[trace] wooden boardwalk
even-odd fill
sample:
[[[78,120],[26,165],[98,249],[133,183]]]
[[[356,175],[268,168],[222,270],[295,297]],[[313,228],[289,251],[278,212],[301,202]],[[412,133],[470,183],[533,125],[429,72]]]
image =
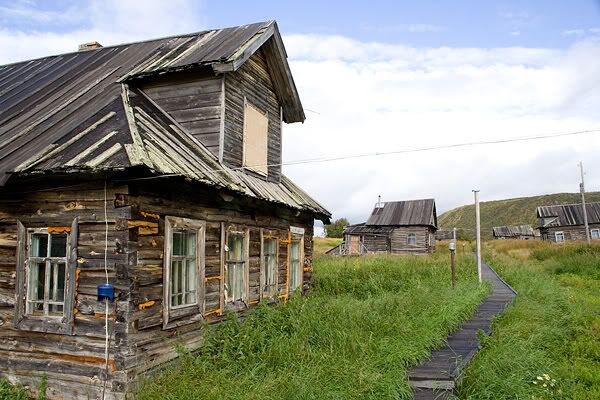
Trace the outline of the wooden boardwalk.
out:
[[[492,292],[486,300],[482,302],[473,317],[467,321],[456,331],[448,336],[445,346],[432,352],[429,360],[415,367],[409,371],[409,382],[414,391],[414,399],[421,400],[435,399],[439,400],[450,399],[464,369],[479,349],[479,342],[477,338],[477,331],[481,330],[489,335],[491,331],[491,321],[494,316],[503,312],[506,307],[513,301],[516,293],[507,283],[503,281],[487,263],[482,262],[482,278],[491,282],[493,288]]]

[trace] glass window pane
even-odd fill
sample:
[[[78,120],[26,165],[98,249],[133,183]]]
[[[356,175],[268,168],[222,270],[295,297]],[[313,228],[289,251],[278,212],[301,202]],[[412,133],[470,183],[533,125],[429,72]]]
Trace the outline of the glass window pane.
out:
[[[51,234],[50,239],[51,244],[50,255],[52,257],[66,257],[67,238],[67,234]]]
[[[65,275],[65,264],[52,263],[51,265],[50,278],[50,282],[49,289],[50,287],[49,300],[55,302],[64,302]]]
[[[185,254],[189,256],[195,256],[196,252],[196,234],[193,232],[186,232],[184,233],[186,240],[186,252]]]
[[[33,234],[31,237],[31,242],[30,255],[36,257],[47,257],[48,241],[48,234]]]
[[[185,255],[183,232],[173,232],[172,235],[172,255]]]
[[[63,305],[56,305],[50,304],[49,307],[49,313],[62,314],[64,309]]]

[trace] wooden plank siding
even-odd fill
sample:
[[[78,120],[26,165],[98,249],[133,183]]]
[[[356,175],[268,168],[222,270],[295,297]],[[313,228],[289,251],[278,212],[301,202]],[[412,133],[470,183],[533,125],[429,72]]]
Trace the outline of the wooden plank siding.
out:
[[[395,228],[390,235],[390,252],[393,254],[423,254],[432,253],[435,248],[435,241],[433,237],[434,231],[432,228],[424,226],[406,226]],[[416,244],[408,244],[408,236],[411,232],[416,235]]]
[[[141,181],[135,184],[114,185],[109,182],[107,190],[108,240],[108,278],[115,287],[116,299],[109,311],[111,325],[110,364],[107,387],[111,398],[123,398],[126,392],[135,389],[139,377],[162,366],[177,357],[174,345],[181,344],[192,350],[201,346],[205,322],[214,323],[223,319],[223,230],[231,226],[247,228],[249,233],[248,304],[237,308],[242,313],[261,299],[261,232],[279,239],[278,270],[278,291],[282,299],[286,297],[289,228],[294,225],[305,229],[303,291],[309,290],[312,271],[312,253],[313,215],[261,204],[255,200],[244,198],[223,200],[217,192],[183,183],[176,184]],[[35,391],[43,372],[49,376],[49,398],[96,398],[100,396],[104,375],[104,305],[96,299],[97,285],[104,282],[104,181],[94,181],[64,189],[49,187],[34,193],[4,189],[0,200],[0,375],[28,385]],[[26,227],[69,226],[75,217],[79,219],[78,272],[73,335],[57,334],[19,330],[14,327],[17,236],[17,219]],[[165,232],[166,216],[194,219],[206,222],[205,249],[204,316],[197,314],[169,321],[167,328],[163,327],[163,288]]]
[[[579,226],[554,226],[550,227],[540,228],[540,232],[542,236],[542,240],[548,240],[546,241],[556,242],[556,238],[555,234],[558,232],[563,232],[564,234],[565,241],[583,241],[587,240],[586,236],[585,227],[581,225]],[[589,229],[600,229],[600,224],[589,224]]]
[[[216,156],[219,156],[220,147],[221,125],[223,109],[222,105],[223,99],[222,83],[223,77],[207,76],[203,74],[197,74],[184,79],[172,80],[163,80],[152,84],[148,84],[143,87],[144,92],[193,136]]]
[[[281,164],[281,113],[280,104],[277,98],[266,60],[262,50],[255,53],[238,71],[225,75],[225,115],[223,160],[226,165],[237,168],[242,166],[243,154],[244,104],[246,100],[263,112],[267,113],[268,119],[268,141],[267,158],[269,166],[267,180],[278,182],[281,176],[281,166],[275,164]]]

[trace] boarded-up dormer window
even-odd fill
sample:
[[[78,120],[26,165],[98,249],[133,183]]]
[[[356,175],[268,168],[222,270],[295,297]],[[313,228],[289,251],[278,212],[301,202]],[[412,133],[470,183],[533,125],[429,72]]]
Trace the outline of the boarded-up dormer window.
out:
[[[249,103],[245,101],[244,110],[243,154],[243,167],[260,174],[266,176],[268,171],[267,166],[268,120],[268,115]]]

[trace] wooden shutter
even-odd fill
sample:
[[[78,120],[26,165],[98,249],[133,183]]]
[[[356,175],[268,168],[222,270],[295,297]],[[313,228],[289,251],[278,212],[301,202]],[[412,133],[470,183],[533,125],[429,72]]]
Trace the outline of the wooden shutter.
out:
[[[243,166],[255,172],[266,176],[268,171],[267,164],[268,125],[268,119],[267,115],[246,101],[244,108],[243,159]]]

